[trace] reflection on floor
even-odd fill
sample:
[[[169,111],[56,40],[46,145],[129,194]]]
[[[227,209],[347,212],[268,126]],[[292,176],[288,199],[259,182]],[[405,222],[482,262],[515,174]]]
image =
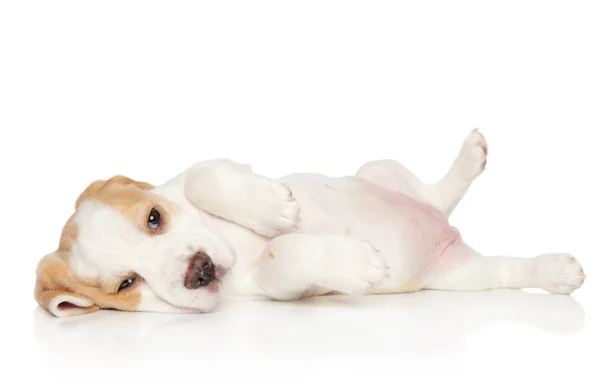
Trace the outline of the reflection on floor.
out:
[[[123,355],[157,353],[168,351],[172,355],[192,353],[196,356],[227,356],[248,354],[280,357],[289,356],[367,353],[371,351],[381,354],[445,354],[460,350],[471,334],[485,327],[500,323],[508,323],[558,335],[580,331],[584,324],[584,312],[573,296],[561,295],[535,294],[509,290],[480,292],[447,292],[425,291],[412,294],[372,296],[362,298],[338,296],[313,298],[293,303],[267,302],[242,302],[224,303],[214,313],[190,315],[101,311],[92,314],[66,319],[53,318],[39,307],[33,312],[35,341],[42,351],[56,358],[85,359],[86,353],[92,350],[97,357],[111,359]]]

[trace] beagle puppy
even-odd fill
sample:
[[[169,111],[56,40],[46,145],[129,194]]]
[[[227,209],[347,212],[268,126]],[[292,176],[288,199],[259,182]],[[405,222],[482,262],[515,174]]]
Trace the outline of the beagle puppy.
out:
[[[464,242],[458,230],[448,223],[449,217],[472,183],[485,170],[488,148],[485,137],[476,129],[465,140],[457,157],[444,176],[435,184],[425,184],[395,160],[382,160],[366,163],[353,176],[331,177],[319,174],[294,174],[275,180],[255,174],[249,166],[222,159],[199,162],[159,186],[121,176],[92,182],[76,199],[74,212],[65,224],[56,250],[44,256],[37,266],[34,296],[38,304],[57,317],[80,315],[103,309],[133,311],[202,313],[212,311],[220,300],[296,300],[310,296],[333,294],[357,295],[407,293],[425,289],[463,291],[472,290],[539,288],[552,293],[569,294],[581,286],[585,278],[581,265],[569,254],[555,253],[526,258],[503,256],[484,257]]]

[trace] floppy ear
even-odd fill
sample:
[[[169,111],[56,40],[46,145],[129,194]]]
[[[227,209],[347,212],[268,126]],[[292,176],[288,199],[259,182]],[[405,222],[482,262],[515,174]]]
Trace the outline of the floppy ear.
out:
[[[53,315],[57,317],[67,317],[85,314],[97,311],[101,308],[86,294],[88,289],[77,282],[70,272],[67,262],[68,255],[66,251],[57,251],[43,257],[39,263],[36,271],[35,298],[39,305],[46,309]]]
[[[116,175],[107,180],[97,180],[93,182],[81,193],[77,199],[75,204],[75,208],[77,208],[83,200],[93,196],[99,192],[107,185],[117,183],[125,185],[129,184],[133,184],[137,187],[144,190],[149,190],[154,188],[154,186],[146,182],[137,181],[122,175]]]
[[[71,292],[65,291],[53,290],[51,291],[43,291],[38,298],[39,304],[53,315],[57,317],[68,317],[86,314],[99,310],[99,307],[94,304],[93,301],[82,296]]]

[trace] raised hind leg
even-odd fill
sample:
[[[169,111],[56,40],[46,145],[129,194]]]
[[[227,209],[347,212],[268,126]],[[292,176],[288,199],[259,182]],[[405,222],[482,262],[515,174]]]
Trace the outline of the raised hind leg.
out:
[[[426,184],[398,162],[394,160],[380,160],[367,163],[357,171],[356,176],[363,178],[383,188],[396,192],[401,192],[411,197],[428,203],[441,210],[445,215],[449,217],[472,183],[483,171],[486,167],[488,146],[485,138],[478,130],[474,130],[465,140],[457,157],[443,178],[434,184]]]
[[[537,288],[553,293],[570,294],[582,285],[585,278],[582,267],[572,255],[561,253],[546,254],[531,258],[502,256],[485,257],[461,242],[450,249],[440,260],[436,267],[423,283],[425,289],[460,291],[477,291],[506,288],[514,289]]]

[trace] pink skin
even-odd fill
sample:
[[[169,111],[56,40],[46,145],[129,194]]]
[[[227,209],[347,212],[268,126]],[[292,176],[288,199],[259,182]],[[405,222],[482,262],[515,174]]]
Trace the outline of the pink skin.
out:
[[[295,175],[281,181],[290,186],[302,209],[298,233],[313,233],[324,232],[351,235],[367,241],[380,250],[390,269],[390,278],[383,284],[382,289],[397,289],[402,283],[416,278],[422,281],[438,263],[438,259],[463,243],[458,230],[450,225],[445,215],[438,209],[427,203],[411,198],[403,193],[387,190],[358,177],[330,178],[318,175]]]
[[[178,177],[161,190],[165,195],[204,217],[209,227],[227,241],[236,255],[236,262],[224,279],[221,293],[225,296],[243,296],[264,295],[285,300],[301,297],[307,291],[326,291],[380,293],[410,292],[422,289],[473,290],[538,287],[554,293],[570,293],[583,283],[581,267],[569,254],[548,254],[533,258],[520,258],[504,256],[484,257],[465,244],[458,230],[447,219],[486,164],[487,144],[479,131],[473,131],[465,140],[459,154],[444,177],[434,184],[425,184],[400,164],[391,160],[374,161],[363,165],[353,176],[333,177],[317,174],[294,174],[275,180],[268,180],[230,162],[211,161],[193,168],[187,176],[191,182],[186,187],[185,178]]]

